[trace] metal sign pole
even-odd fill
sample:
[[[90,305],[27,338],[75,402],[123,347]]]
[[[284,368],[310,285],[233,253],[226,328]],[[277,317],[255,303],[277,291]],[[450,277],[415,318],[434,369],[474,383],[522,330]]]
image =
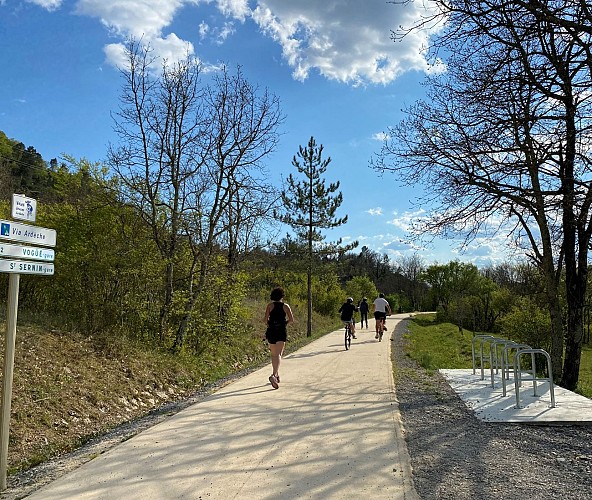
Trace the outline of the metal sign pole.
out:
[[[7,325],[5,341],[5,348],[2,397],[2,404],[0,426],[0,490],[6,489],[7,485],[7,475],[9,434],[11,410],[11,402],[15,348],[19,290],[20,274],[10,274],[9,279],[7,317]]]

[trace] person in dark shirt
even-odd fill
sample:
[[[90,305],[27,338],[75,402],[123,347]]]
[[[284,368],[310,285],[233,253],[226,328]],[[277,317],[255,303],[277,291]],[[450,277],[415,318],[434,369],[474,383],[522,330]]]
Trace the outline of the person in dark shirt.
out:
[[[351,323],[351,328],[352,336],[354,339],[356,338],[355,333],[355,327],[354,312],[358,310],[358,308],[353,302],[353,298],[350,297],[340,308],[339,311],[341,314],[340,319],[346,323]]]
[[[359,305],[359,309],[361,318],[361,328],[363,328],[365,321],[366,327],[367,329],[368,327],[368,317],[369,305],[365,296],[360,303]]]
[[[267,305],[264,318],[267,328],[265,335],[270,347],[272,366],[272,375],[268,378],[273,388],[278,390],[280,381],[279,372],[279,368],[284,349],[285,343],[287,339],[287,325],[293,323],[294,319],[290,306],[283,302],[284,292],[282,288],[278,287],[273,289],[270,296],[271,302]]]

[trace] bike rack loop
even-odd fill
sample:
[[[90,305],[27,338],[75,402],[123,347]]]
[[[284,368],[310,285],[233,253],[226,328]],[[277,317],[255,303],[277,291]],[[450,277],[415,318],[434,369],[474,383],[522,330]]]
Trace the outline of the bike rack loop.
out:
[[[514,356],[514,378],[516,397],[516,404],[515,408],[520,409],[519,387],[522,381],[532,381],[534,391],[533,395],[537,397],[537,381],[548,381],[551,398],[551,408],[556,408],[554,393],[554,387],[551,360],[550,356],[544,349],[531,349],[525,348],[523,349],[518,349]],[[547,361],[548,377],[546,378],[536,378],[535,354],[544,355]],[[523,379],[521,375],[520,358],[523,354],[531,354],[532,373],[534,377]]]
[[[483,343],[488,340],[494,340],[495,337],[488,335],[475,335],[472,340],[472,356],[473,374],[476,374],[476,366],[475,345],[476,341],[480,341],[480,360],[481,376],[481,380],[484,380],[483,354]]]
[[[498,346],[504,347],[509,344],[513,344],[514,342],[510,340],[499,338],[494,338],[490,345],[490,369],[491,385],[492,389],[495,388],[494,373],[494,366],[495,368],[495,373],[499,373],[500,364],[500,360],[498,356]]]
[[[514,342],[510,342],[502,348],[501,366],[502,374],[501,372],[503,392],[503,398],[507,395],[506,383],[510,377],[510,368],[514,369],[514,364],[509,362],[508,352],[513,349],[531,349],[531,346],[526,344],[522,344]]]

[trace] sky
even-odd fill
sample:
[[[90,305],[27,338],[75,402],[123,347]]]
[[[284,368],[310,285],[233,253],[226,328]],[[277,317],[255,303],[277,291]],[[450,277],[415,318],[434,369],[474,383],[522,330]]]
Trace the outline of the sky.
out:
[[[424,212],[416,202],[423,188],[403,186],[392,173],[379,174],[369,167],[370,158],[379,151],[384,134],[404,117],[402,110],[424,96],[423,80],[429,72],[445,70],[444,66],[433,68],[424,57],[432,33],[419,31],[397,42],[391,38],[392,31],[425,15],[430,0],[397,5],[385,0],[0,0],[0,128],[6,135],[36,149],[46,161],[66,155],[95,162],[105,161],[108,143],[117,143],[111,114],[116,111],[123,83],[118,68],[125,38],[133,36],[150,43],[156,55],[173,61],[189,53],[208,68],[241,66],[245,78],[279,97],[284,116],[279,147],[266,161],[271,178],[278,184],[295,170],[290,161],[312,135],[332,160],[324,177],[327,182],[340,181],[343,202],[337,216],[348,215],[348,223],[326,234],[329,242],[341,237],[345,243],[355,240],[377,252],[386,253],[394,264],[403,257],[419,256],[427,265],[458,260],[484,266],[506,261],[504,239],[479,238],[461,253],[459,240],[436,240],[430,243],[409,242],[408,229],[412,221]]]

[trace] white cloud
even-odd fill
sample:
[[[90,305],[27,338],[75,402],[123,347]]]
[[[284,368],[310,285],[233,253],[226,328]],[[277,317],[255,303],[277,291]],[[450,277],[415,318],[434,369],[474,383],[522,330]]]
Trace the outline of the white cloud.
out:
[[[235,33],[235,28],[233,23],[224,23],[223,27],[220,29],[217,36],[218,42],[220,44],[224,43],[229,36]]]
[[[396,262],[399,258],[418,254],[429,264],[438,262],[442,264],[456,258],[464,262],[470,262],[480,267],[498,264],[510,260],[515,255],[524,255],[523,251],[515,247],[508,231],[503,230],[505,220],[501,215],[498,221],[493,221],[492,226],[502,225],[502,230],[496,231],[488,231],[489,234],[477,237],[468,243],[461,237],[446,239],[432,239],[427,235],[419,235],[417,227],[422,218],[428,215],[424,209],[419,209],[414,211],[394,212],[393,217],[385,221],[387,230],[380,234],[370,235],[361,235],[356,238],[362,245],[382,254],[387,254],[391,262]]]
[[[284,57],[293,68],[293,76],[300,80],[306,79],[312,69],[316,69],[326,78],[354,84],[379,83],[385,85],[407,70],[434,71],[425,60],[425,48],[428,44],[428,32],[415,32],[396,44],[391,38],[391,30],[419,19],[425,12],[421,2],[413,2],[403,5],[395,5],[390,2],[366,2],[362,8],[358,0],[336,0],[329,2],[319,2],[315,0],[301,0],[297,2],[287,2],[283,0],[265,0],[253,10],[253,19],[261,28],[282,46]]]
[[[103,49],[106,56],[106,60],[110,62],[109,63],[118,68],[124,68],[127,63],[125,52],[125,47],[122,43],[107,44]]]
[[[194,49],[191,43],[180,39],[173,32],[164,38],[159,37],[152,40],[151,45],[159,56],[170,62],[175,62],[180,58],[184,58],[194,54]]]
[[[211,30],[210,26],[206,23],[202,21],[199,25],[199,29],[198,29],[200,37],[200,39],[205,39],[208,34]]]
[[[513,253],[513,246],[511,241],[505,233],[500,232],[486,237],[478,237],[471,241],[461,253],[462,260],[470,260],[477,265],[485,265],[490,263],[495,265],[510,260]]]
[[[199,24],[198,31],[200,40],[204,40],[207,38],[213,39],[216,44],[221,45],[232,35],[237,31],[233,22],[226,22],[220,27],[213,27],[203,21]]]
[[[161,35],[163,29],[171,24],[176,12],[183,4],[183,0],[79,0],[76,5],[76,12],[81,15],[99,18],[101,23],[118,35],[125,36],[146,37],[150,40]]]
[[[39,6],[48,10],[49,11],[53,11],[59,8],[64,0],[25,0],[29,3],[31,3]],[[4,5],[4,2],[1,2],[0,5]]]
[[[248,0],[217,0],[217,4],[218,8],[224,15],[235,18],[244,23],[245,19],[251,15],[251,11],[248,5]]]
[[[363,235],[358,236],[356,240],[360,242],[360,246],[366,246],[376,252],[383,254],[387,254],[392,263],[402,256],[409,256],[425,249],[410,241],[408,241],[399,235],[386,233],[371,236]]]
[[[379,132],[372,135],[372,139],[381,142],[383,142],[390,139],[390,135],[387,133],[383,132]]]
[[[378,207],[377,208],[373,208],[366,211],[366,213],[370,214],[372,216],[379,216],[383,214],[382,208]]]
[[[445,264],[456,258],[463,262],[471,262],[480,268],[507,262],[512,253],[508,251],[507,242],[504,238],[483,238],[475,240],[472,244],[460,251],[463,241],[457,239],[445,240],[422,244],[418,241],[407,239],[399,234],[386,233],[372,236],[360,235],[356,239],[360,242],[360,246],[366,246],[381,254],[387,254],[391,262],[395,263],[402,257],[407,257],[417,254],[423,258],[427,265],[436,263]]]
[[[411,234],[414,232],[414,224],[419,220],[426,215],[425,210],[421,209],[412,212],[408,211],[401,214],[397,212],[394,213],[394,217],[386,223],[394,226],[399,229],[400,229],[406,233]]]
[[[294,3],[283,0],[257,0],[252,11],[247,0],[77,0],[75,13],[96,18],[116,36],[123,38],[130,36],[142,39],[171,59],[184,57],[188,46],[193,48],[192,43],[180,39],[173,33],[166,34],[164,30],[170,26],[182,7],[207,3],[214,5],[222,15],[231,20],[217,27],[200,20],[197,15],[195,20],[199,37],[213,36],[217,43],[222,43],[237,30],[234,21],[242,23],[253,20],[263,32],[281,45],[283,57],[291,68],[295,79],[306,80],[312,71],[317,71],[325,78],[354,85],[388,84],[405,71],[414,70],[427,72],[442,71],[442,65],[430,66],[425,59],[425,49],[428,45],[430,32],[424,31],[411,33],[398,43],[391,40],[391,31],[401,25],[408,25],[426,14],[422,2],[412,2],[399,5],[388,2],[368,2],[361,6],[359,0],[334,0],[330,2],[320,2],[316,0],[300,0]],[[59,6],[62,0],[27,0],[50,8]],[[105,50],[111,63],[117,63],[118,48],[110,45]]]
[[[78,0],[75,10],[77,14],[98,18],[104,26],[117,36],[123,39],[129,37],[140,39],[145,43],[150,45],[154,51],[154,55],[173,63],[194,53],[194,48],[192,42],[181,40],[174,32],[163,36],[163,30],[172,23],[175,15],[185,3],[199,3],[200,0]],[[110,64],[120,67],[124,61],[122,43],[116,43],[105,46],[104,51]]]

